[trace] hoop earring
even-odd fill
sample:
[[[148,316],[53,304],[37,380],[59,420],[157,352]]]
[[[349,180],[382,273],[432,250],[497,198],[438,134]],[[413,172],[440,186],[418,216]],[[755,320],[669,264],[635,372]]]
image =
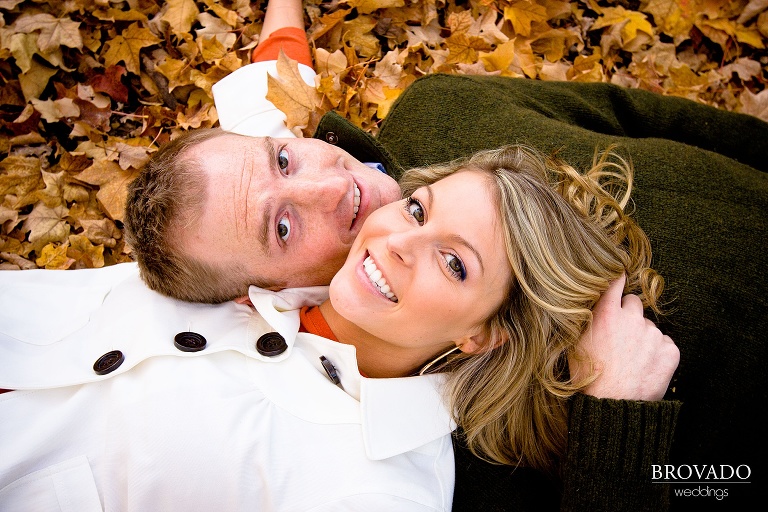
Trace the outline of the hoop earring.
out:
[[[427,364],[418,372],[418,376],[422,376],[427,370],[439,361],[454,352],[460,349],[457,345],[453,347],[444,353],[440,355]]]

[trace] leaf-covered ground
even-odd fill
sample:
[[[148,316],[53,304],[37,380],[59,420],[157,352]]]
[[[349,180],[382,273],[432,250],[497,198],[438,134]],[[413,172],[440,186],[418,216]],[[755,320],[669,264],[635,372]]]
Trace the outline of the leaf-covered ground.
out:
[[[131,259],[120,229],[126,187],[150,152],[182,131],[217,124],[210,86],[248,62],[250,51],[258,41],[266,2],[211,0],[92,0],[0,0],[0,269],[100,267]],[[602,81],[684,97],[724,109],[748,113],[768,121],[768,0],[496,0],[331,0],[305,0],[308,31],[319,75],[316,91],[298,90],[287,77],[269,86],[277,104],[288,112],[293,129],[310,133],[320,114],[332,108],[373,134],[400,92],[419,76],[430,73],[494,74],[544,80]]]

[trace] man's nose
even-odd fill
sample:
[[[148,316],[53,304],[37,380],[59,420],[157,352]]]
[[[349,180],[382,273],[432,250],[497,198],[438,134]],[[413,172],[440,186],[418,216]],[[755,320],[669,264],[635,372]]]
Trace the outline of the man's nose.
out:
[[[346,199],[353,200],[352,181],[341,176],[337,175],[330,175],[324,176],[316,174],[315,175],[296,178],[291,185],[292,189],[293,203],[324,212],[334,211],[339,208],[339,203]]]

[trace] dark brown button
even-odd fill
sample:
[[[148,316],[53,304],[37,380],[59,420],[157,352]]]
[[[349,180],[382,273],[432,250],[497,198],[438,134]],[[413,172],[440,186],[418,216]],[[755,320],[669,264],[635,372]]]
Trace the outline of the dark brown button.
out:
[[[122,352],[118,350],[114,350],[103,355],[93,364],[93,369],[97,375],[104,375],[110,373],[117,369],[124,361],[124,356]]]
[[[181,332],[176,335],[174,339],[174,343],[177,349],[186,352],[196,352],[202,350],[206,347],[206,339],[200,334],[193,332]]]
[[[330,144],[334,145],[338,144],[339,140],[338,136],[333,132],[327,132],[325,136],[326,141]]]
[[[276,356],[284,352],[287,348],[287,344],[284,338],[278,332],[270,332],[261,336],[257,341],[256,346],[256,350],[262,355],[271,357]]]
[[[340,386],[340,379],[337,371],[334,365],[324,356],[320,356],[321,363],[328,376],[333,383]]]

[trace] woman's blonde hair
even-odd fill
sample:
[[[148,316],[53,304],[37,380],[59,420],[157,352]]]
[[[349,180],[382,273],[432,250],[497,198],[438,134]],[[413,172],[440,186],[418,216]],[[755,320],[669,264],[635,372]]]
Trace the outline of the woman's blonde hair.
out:
[[[632,189],[632,165],[611,149],[595,155],[592,167],[583,174],[556,158],[547,158],[524,146],[509,146],[445,164],[407,170],[400,181],[404,196],[453,173],[470,169],[488,174],[499,211],[508,260],[512,270],[512,284],[503,305],[484,323],[488,340],[508,340],[489,351],[452,357],[438,368],[448,374],[447,390],[457,423],[462,427],[468,445],[474,454],[496,463],[530,466],[554,474],[567,443],[568,398],[588,384],[593,376],[575,383],[568,374],[567,358],[574,355],[577,342],[592,320],[592,308],[611,282],[626,273],[625,293],[638,293],[644,305],[660,313],[658,300],[663,288],[663,278],[650,268],[651,250],[647,236],[626,212]]]

